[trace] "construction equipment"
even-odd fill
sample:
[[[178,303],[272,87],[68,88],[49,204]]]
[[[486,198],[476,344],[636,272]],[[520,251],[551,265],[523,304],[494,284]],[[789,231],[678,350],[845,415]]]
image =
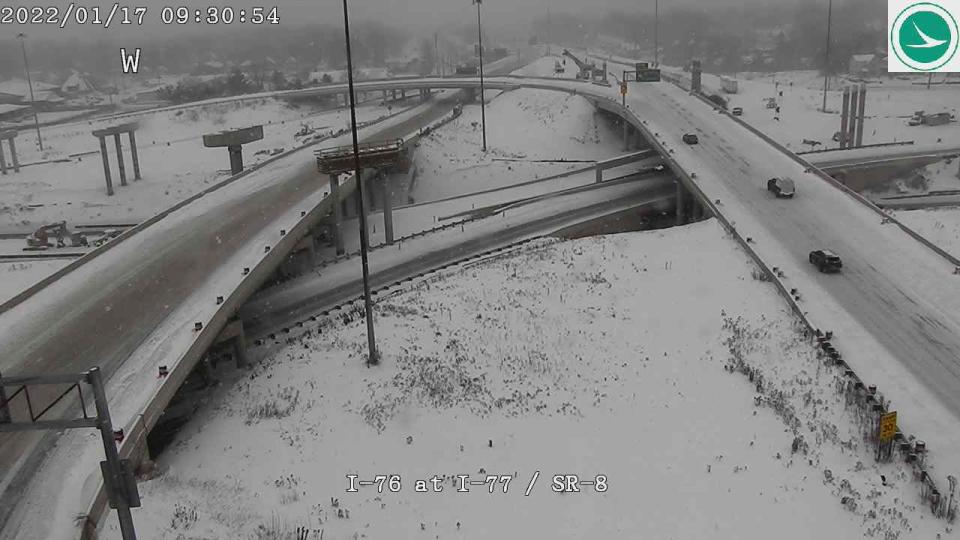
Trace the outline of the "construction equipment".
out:
[[[927,114],[923,111],[916,111],[913,117],[908,121],[908,125],[913,126],[925,125],[928,126],[935,126],[947,124],[954,120],[953,114],[946,112],[931,114]]]
[[[68,240],[71,247],[76,247],[81,246],[85,247],[89,245],[87,239],[82,233],[70,231],[66,225],[66,221],[43,226],[26,238],[27,246],[26,250],[30,251],[43,250],[52,247],[62,248],[66,246]],[[55,244],[50,244],[51,236],[56,240]]]

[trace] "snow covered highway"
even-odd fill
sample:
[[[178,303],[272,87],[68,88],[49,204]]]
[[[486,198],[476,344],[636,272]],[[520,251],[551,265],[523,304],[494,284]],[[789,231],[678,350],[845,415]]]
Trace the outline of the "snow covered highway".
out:
[[[885,393],[904,408],[903,421],[922,432],[943,434],[932,451],[938,455],[960,441],[955,425],[960,417],[960,298],[953,265],[787,155],[685,91],[665,83],[631,83],[626,101],[629,121],[669,154],[676,174],[754,243],[765,263],[783,270],[809,316],[837,331],[837,343],[856,370],[882,382]],[[277,246],[280,228],[299,223],[304,211],[315,216],[325,212],[326,180],[318,180],[311,152],[301,150],[251,175],[232,189],[214,193],[180,210],[180,219],[162,221],[0,316],[0,342],[6,351],[0,369],[4,374],[81,371],[95,361],[111,376],[111,403],[118,425],[134,426],[146,409],[171,396],[168,389],[157,398],[156,364],[204,350],[231,313],[220,313],[211,299],[222,294],[238,310],[255,288],[240,277],[243,266],[255,268],[264,257],[263,246]],[[637,182],[623,181],[510,210],[504,216],[426,238],[421,252],[415,240],[373,257],[374,278],[378,287],[464,257],[601,216],[673,198],[672,181],[661,177]],[[68,537],[74,515],[86,512],[86,498],[99,491],[94,472],[99,449],[83,436],[63,437],[38,477],[4,475],[4,492],[27,493],[28,504],[16,507],[14,538]],[[330,268],[327,274],[294,281],[268,298],[256,298],[244,309],[255,328],[270,330],[290,318],[302,317],[356,296],[356,259]],[[581,95],[605,110],[623,114],[615,88],[586,82],[534,77],[488,77],[484,84],[492,90],[537,89]],[[929,148],[871,148],[854,155],[808,157],[824,167],[957,152],[945,146]],[[357,91],[477,88],[479,78],[431,78],[357,83]],[[367,140],[406,136],[438,113],[429,102],[404,117],[361,133]],[[0,437],[0,457],[7,473],[35,466],[22,460],[40,437]],[[844,258],[844,271],[838,275],[821,275],[806,260],[813,249],[833,249]],[[773,176],[787,176],[797,183],[796,199],[774,200],[765,183]],[[305,95],[344,93],[342,84],[301,91]],[[205,343],[189,330],[201,319],[206,321]],[[696,133],[700,144],[685,145],[682,135]],[[54,506],[57,510],[51,518],[41,519]]]

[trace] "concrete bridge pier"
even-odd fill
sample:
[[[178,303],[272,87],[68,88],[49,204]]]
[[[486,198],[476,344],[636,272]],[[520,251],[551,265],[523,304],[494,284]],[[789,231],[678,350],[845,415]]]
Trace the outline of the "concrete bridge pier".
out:
[[[0,173],[6,175],[8,170],[8,166],[6,162],[3,146],[3,141],[8,141],[10,150],[13,172],[17,174],[20,170],[20,167],[16,150],[15,139],[18,133],[16,130],[9,130],[7,131],[0,131]]]
[[[426,102],[432,99],[433,95],[432,90],[428,88],[424,88],[419,90],[421,104],[422,103]]]
[[[238,368],[243,368],[249,366],[249,362],[246,350],[246,346],[245,335],[242,321],[239,319],[234,319],[226,325],[214,342],[214,346],[228,343],[232,346],[235,360]]]
[[[687,213],[688,191],[681,181],[676,183],[676,225],[681,226],[687,224]]]
[[[385,243],[389,245],[394,243],[394,233],[392,217],[392,205],[393,191],[389,180],[389,176],[385,171],[381,170],[378,174],[383,184],[383,213],[385,236]]]
[[[464,99],[466,103],[472,103],[476,102],[477,98],[477,90],[474,88],[465,88],[464,91]]]
[[[330,194],[332,202],[332,216],[333,220],[332,231],[337,256],[345,253],[342,229],[342,216],[343,212],[342,203],[340,200],[339,183],[339,174],[329,174]]]

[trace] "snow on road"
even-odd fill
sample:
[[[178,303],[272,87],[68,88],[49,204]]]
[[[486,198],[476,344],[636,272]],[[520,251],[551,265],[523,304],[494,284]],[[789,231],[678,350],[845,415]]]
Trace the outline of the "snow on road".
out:
[[[704,538],[785,539],[877,537],[932,538],[945,527],[919,505],[918,488],[899,463],[876,465],[838,389],[842,374],[819,363],[772,288],[751,278],[753,267],[713,220],[685,228],[538,244],[517,255],[450,272],[377,305],[378,340],[384,357],[381,367],[364,368],[364,320],[328,321],[312,334],[274,349],[249,373],[220,369],[223,380],[158,461],[158,476],[140,484],[143,507],[133,511],[139,533],[146,538],[292,538],[297,526],[311,529],[310,538]],[[584,485],[582,493],[552,493],[554,474],[605,475],[606,492]],[[472,485],[469,493],[456,493],[456,474],[476,480],[489,475],[514,475],[506,493]],[[401,476],[399,493],[364,486],[347,493],[349,473],[371,481],[377,474]],[[438,477],[442,493],[416,493],[414,480]],[[112,515],[104,538],[120,538]],[[535,470],[542,473],[527,497],[523,494]]]

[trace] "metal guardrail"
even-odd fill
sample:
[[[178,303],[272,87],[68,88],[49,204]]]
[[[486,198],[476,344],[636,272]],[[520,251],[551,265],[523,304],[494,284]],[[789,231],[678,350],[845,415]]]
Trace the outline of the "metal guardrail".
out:
[[[799,152],[794,152],[798,155],[816,154],[823,153],[847,151],[868,148],[875,148],[899,146],[906,146],[915,145],[915,141],[902,141],[900,142],[896,142],[878,143],[848,148],[826,148],[818,150],[811,150]]]
[[[820,331],[800,308],[796,300],[780,279],[749,244],[747,240],[741,236],[714,204],[703,198],[703,192],[697,186],[695,191],[708,206],[714,214],[754,260],[788,303],[811,335],[820,336]],[[802,165],[812,168],[820,177],[858,199],[888,218],[884,212],[855,192],[844,186],[758,130],[728,112],[701,94],[694,95],[712,108],[722,112],[764,140]],[[939,500],[939,492],[934,481],[920,462],[913,461],[914,466],[919,468],[922,485],[922,497],[931,503],[931,508],[936,515],[936,504]],[[672,158],[666,157],[672,168],[692,185],[696,186],[690,177],[680,168]],[[852,369],[847,368],[845,373],[860,389],[865,387],[863,382]],[[907,438],[898,427],[895,439],[906,445]],[[656,140],[650,136],[649,129],[639,128],[646,133],[654,145],[662,148]],[[917,235],[923,242],[929,242]],[[906,231],[911,232],[908,228],[903,227]],[[948,258],[953,257],[945,253]]]

